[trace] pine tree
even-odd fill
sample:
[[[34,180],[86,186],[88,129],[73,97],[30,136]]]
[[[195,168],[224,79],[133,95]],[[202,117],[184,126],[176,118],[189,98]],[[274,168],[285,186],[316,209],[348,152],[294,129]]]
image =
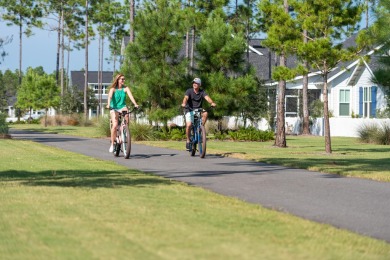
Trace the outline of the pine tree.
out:
[[[184,13],[181,7],[180,1],[156,0],[158,1],[145,1],[143,7],[138,10],[137,15],[134,22],[135,38],[134,42],[129,44],[126,50],[125,60],[122,69],[129,81],[130,85],[134,91],[135,98],[143,102],[143,107],[149,109],[148,114],[150,120],[163,122],[167,128],[167,121],[178,114],[178,105],[182,96],[183,77],[185,73],[187,63],[183,55],[179,55],[184,42],[183,37],[185,34],[187,27],[184,21]]]
[[[275,146],[283,148],[287,147],[285,132],[285,101],[286,81],[293,79],[296,74],[295,70],[290,69],[286,66],[287,58],[290,55],[295,51],[296,47],[300,43],[301,39],[300,31],[295,20],[289,13],[289,6],[287,0],[282,1],[280,0],[267,0],[269,1],[264,1],[259,4],[260,14],[261,18],[259,22],[264,30],[267,34],[267,38],[263,43],[279,56],[279,66],[275,68],[272,75],[273,79],[278,81],[277,102],[277,116]]]
[[[341,44],[336,44],[337,40],[339,43],[344,37],[349,35],[356,30],[356,27],[361,18],[362,7],[356,4],[351,0],[332,0],[325,2],[318,0],[311,0],[295,6],[295,10],[297,13],[297,18],[301,23],[303,28],[307,30],[307,43],[301,46],[297,52],[300,57],[305,57],[311,68],[320,71],[323,79],[323,94],[325,134],[325,149],[326,153],[332,153],[331,144],[329,119],[328,98],[328,75],[332,69],[336,67],[341,61],[346,61],[352,59],[358,53],[357,49],[344,49]]]

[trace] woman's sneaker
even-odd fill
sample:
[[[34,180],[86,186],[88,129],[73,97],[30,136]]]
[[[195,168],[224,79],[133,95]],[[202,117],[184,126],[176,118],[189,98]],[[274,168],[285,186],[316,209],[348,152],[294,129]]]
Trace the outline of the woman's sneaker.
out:
[[[114,147],[113,149],[113,145],[111,145],[109,149],[109,153],[113,153]]]

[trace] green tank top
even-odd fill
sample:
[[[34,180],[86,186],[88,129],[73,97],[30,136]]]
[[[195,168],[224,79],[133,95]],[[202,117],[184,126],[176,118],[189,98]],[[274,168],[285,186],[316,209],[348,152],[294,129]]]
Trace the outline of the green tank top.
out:
[[[126,106],[126,93],[124,90],[124,88],[120,89],[118,89],[116,88],[114,92],[110,103],[110,107],[114,109],[121,109]]]

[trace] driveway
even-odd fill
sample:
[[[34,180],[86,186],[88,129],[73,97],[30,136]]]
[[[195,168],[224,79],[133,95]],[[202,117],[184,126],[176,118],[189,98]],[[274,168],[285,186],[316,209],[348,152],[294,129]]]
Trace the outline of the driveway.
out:
[[[190,157],[188,152],[133,144],[130,159],[118,158],[108,152],[109,144],[108,139],[92,139],[62,135],[41,133],[18,130],[11,130],[12,137],[16,139],[27,139],[47,145],[105,160],[110,160],[126,167],[184,182],[210,190],[223,195],[237,198],[250,203],[258,204],[267,208],[289,213],[312,221],[329,224],[336,227],[390,242],[390,183],[379,182],[355,178],[346,178],[331,174],[324,174],[305,170],[288,168],[280,166],[237,159],[208,154],[205,159]]]

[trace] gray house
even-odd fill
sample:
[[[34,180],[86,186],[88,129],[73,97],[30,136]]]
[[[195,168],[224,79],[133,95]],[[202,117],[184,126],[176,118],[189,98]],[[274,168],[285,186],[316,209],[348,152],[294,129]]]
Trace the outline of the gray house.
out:
[[[96,99],[101,101],[101,115],[104,111],[104,109],[107,102],[108,94],[108,89],[112,82],[114,77],[112,71],[103,71],[101,77],[101,84],[99,84],[99,75],[98,71],[88,71],[88,87],[94,91]],[[85,75],[84,71],[71,71],[70,86],[77,86],[78,90],[84,91]],[[97,111],[99,110],[99,107],[89,108],[89,117],[93,117],[97,115]]]

